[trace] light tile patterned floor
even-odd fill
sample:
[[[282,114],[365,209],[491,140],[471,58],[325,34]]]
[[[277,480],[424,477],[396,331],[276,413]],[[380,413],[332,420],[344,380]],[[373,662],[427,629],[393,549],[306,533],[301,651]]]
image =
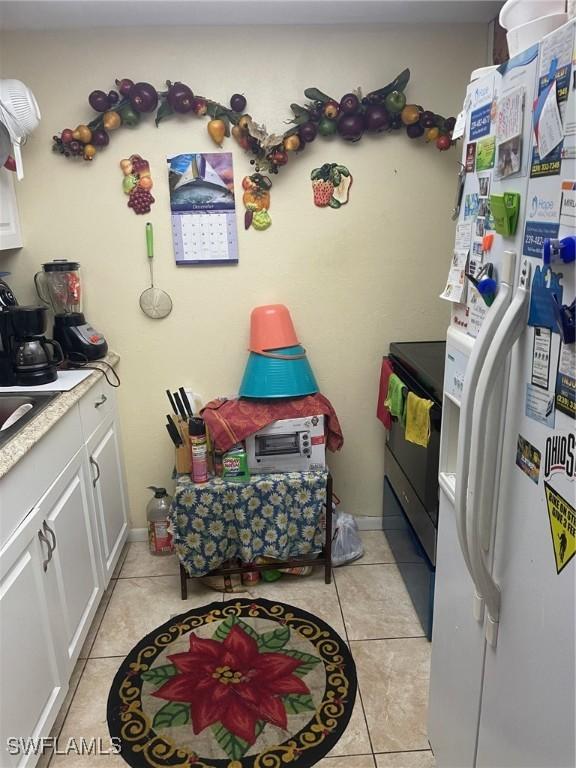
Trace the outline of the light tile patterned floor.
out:
[[[366,555],[353,564],[335,569],[332,585],[324,585],[322,569],[316,569],[311,577],[299,579],[292,577],[273,584],[260,584],[247,590],[247,594],[294,604],[324,619],[348,642],[357,665],[359,691],[353,714],[347,729],[331,753],[317,764],[318,768],[434,768],[435,762],[426,736],[426,714],[430,649],[399,571],[397,562],[414,582],[413,594],[418,594],[424,566],[405,531],[362,531]],[[229,598],[200,585],[189,581],[189,597],[185,606],[180,598],[176,557],[154,558],[148,554],[146,543],[132,543],[127,546],[99,609],[77,665],[69,694],[60,714],[53,735],[60,735],[60,745],[72,737],[100,737],[107,743],[106,702],[113,677],[123,658],[138,640],[155,627],[187,608]],[[59,755],[41,762],[53,768],[117,768],[127,764],[119,757]]]

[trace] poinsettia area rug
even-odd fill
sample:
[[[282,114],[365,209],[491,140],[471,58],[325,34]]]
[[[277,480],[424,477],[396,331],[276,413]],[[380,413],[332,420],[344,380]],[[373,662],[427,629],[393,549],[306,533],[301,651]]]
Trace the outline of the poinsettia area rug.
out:
[[[327,623],[296,607],[269,600],[237,600],[217,602],[178,615],[143,638],[124,660],[115,677],[108,699],[108,723],[111,736],[121,739],[121,755],[132,768],[190,767],[199,768],[306,768],[315,764],[333,748],[348,724],[355,701],[357,682],[354,662],[343,639]]]

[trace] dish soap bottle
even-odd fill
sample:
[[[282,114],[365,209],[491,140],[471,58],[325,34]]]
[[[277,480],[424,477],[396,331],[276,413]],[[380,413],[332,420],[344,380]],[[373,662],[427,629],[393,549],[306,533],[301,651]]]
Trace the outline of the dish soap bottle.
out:
[[[152,555],[168,555],[174,553],[174,548],[172,536],[169,530],[169,512],[172,499],[167,493],[166,489],[162,487],[148,486],[149,489],[154,491],[154,495],[147,505],[146,512],[148,531],[149,550]]]

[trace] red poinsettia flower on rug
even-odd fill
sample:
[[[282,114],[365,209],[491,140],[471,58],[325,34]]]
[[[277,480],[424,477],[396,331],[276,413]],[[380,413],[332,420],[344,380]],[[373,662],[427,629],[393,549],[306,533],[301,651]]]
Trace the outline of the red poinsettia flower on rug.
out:
[[[256,741],[255,725],[261,719],[283,729],[287,729],[287,714],[281,697],[291,694],[310,694],[309,688],[294,672],[301,662],[285,654],[272,652],[260,653],[257,642],[240,627],[235,624],[223,642],[200,638],[190,633],[190,651],[167,656],[179,672],[159,688],[153,695],[171,701],[188,702],[191,707],[193,730],[196,735],[212,724],[219,722],[229,731],[250,744]]]

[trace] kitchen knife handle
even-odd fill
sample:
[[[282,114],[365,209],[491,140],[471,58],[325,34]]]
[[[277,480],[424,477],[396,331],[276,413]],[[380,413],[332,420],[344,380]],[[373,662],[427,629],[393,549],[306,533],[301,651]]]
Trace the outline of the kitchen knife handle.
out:
[[[179,414],[184,421],[187,421],[187,417],[179,392],[173,393],[174,400],[178,409]]]
[[[170,423],[167,423],[165,426],[167,430],[171,440],[175,446],[175,447],[179,447],[181,444],[181,439],[179,433],[174,431]]]
[[[181,444],[182,440],[178,426],[170,415],[166,415],[167,422],[168,422],[167,426],[171,429],[171,435],[173,440],[177,446]]]
[[[179,416],[178,411],[171,392],[167,388],[166,393],[173,411],[176,416]]]
[[[191,405],[186,392],[184,388],[180,386],[179,390],[183,404],[186,410],[187,416],[191,419],[193,416]]]

